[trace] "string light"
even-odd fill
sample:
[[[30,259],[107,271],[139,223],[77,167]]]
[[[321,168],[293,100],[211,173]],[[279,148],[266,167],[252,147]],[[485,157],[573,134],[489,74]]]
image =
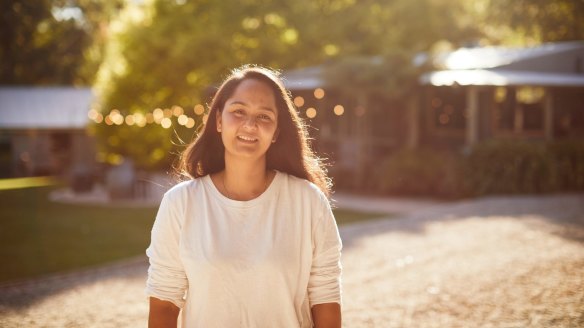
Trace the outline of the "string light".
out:
[[[125,123],[130,126],[134,125],[135,121],[134,122],[134,117],[133,115],[129,115],[125,117]]]
[[[159,108],[157,108],[152,112],[153,116],[154,122],[159,122],[164,116],[163,110]]]
[[[162,108],[156,108],[151,112],[144,113],[138,112],[124,116],[118,109],[113,109],[105,116],[94,108],[90,109],[87,113],[88,118],[98,124],[104,123],[109,126],[114,125],[123,125],[143,127],[149,124],[158,124],[167,129],[173,125],[172,121],[174,116],[176,116],[176,122],[180,125],[190,129],[195,127],[197,121],[185,113],[183,107],[174,105],[170,108],[160,109]],[[193,111],[195,115],[203,115],[201,124],[206,124],[208,119],[208,114],[205,114],[205,108],[202,104],[198,104],[193,107]],[[311,107],[306,109],[305,114],[307,118],[312,119],[317,116],[317,108]],[[342,116],[345,112],[345,107],[339,104],[334,106],[333,111],[336,116]],[[305,99],[301,96],[297,96],[292,100],[297,107],[301,107],[305,105]],[[362,117],[365,113],[365,109],[362,105],[355,108],[355,114]],[[316,97],[324,97],[325,91],[318,87],[314,92]],[[445,112],[451,115],[454,109],[449,105],[445,107]],[[442,122],[444,118],[438,118]]]
[[[95,109],[91,109],[90,111],[89,109],[88,116],[90,119],[95,121],[99,114]]]
[[[191,127],[192,129],[195,125],[195,120],[192,118],[188,118],[187,122],[185,126],[190,129]]]
[[[171,118],[166,117],[162,119],[160,124],[163,128],[167,129],[171,127],[172,123],[170,119]]]
[[[322,88],[318,88],[314,90],[314,96],[316,99],[320,99],[324,98],[325,94],[325,92]]]
[[[188,121],[188,117],[185,115],[183,114],[178,117],[178,123],[183,126],[186,125]]]
[[[298,107],[302,107],[304,105],[305,101],[303,97],[299,96],[295,97],[293,101],[296,106]]]
[[[151,113],[147,113],[146,116],[146,123],[150,124],[154,123],[154,115]]]
[[[124,122],[124,118],[118,111],[118,114],[117,112],[113,118],[112,116],[112,120],[114,124],[118,125],[122,125]]]
[[[194,106],[194,113],[199,116],[203,114],[205,110],[204,106],[200,104],[198,104]]]
[[[176,105],[172,107],[172,112],[174,116],[179,117],[182,115],[183,115],[184,111],[182,107]]]
[[[439,116],[439,122],[444,125],[445,124],[446,124],[450,121],[450,117],[446,114],[444,113]]]

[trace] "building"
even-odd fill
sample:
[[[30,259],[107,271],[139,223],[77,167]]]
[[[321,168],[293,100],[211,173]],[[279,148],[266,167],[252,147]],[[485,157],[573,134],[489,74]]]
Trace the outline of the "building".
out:
[[[416,64],[435,69],[420,76],[418,89],[404,97],[380,97],[378,92],[368,92],[365,85],[359,86],[360,77],[346,76],[344,85],[355,87],[338,88],[339,84],[330,78],[330,71],[337,68],[327,64],[284,72],[286,86],[292,93],[300,114],[309,121],[315,149],[333,162],[333,174],[337,176],[351,176],[356,186],[372,174],[379,160],[385,159],[398,149],[424,147],[439,148],[462,151],[483,140],[496,139],[550,140],[568,138],[584,138],[584,41],[545,44],[528,48],[509,48],[499,47],[465,48],[435,56],[423,55],[415,60]],[[374,71],[377,64],[382,71],[378,56],[362,59],[361,67]],[[362,74],[357,67],[353,73],[372,77],[371,73]],[[369,83],[369,87],[374,88],[374,83]]]
[[[87,88],[59,87],[1,87],[0,92],[0,170],[2,177],[12,177],[46,175],[67,175],[76,167],[85,167],[91,169],[95,160],[95,149],[94,140],[87,133],[86,128],[89,122],[87,114],[94,99],[94,95],[91,89]]]
[[[465,148],[483,140],[494,139],[549,140],[584,137],[584,41],[551,43],[529,48],[505,48],[501,47],[463,48],[433,58],[433,66],[440,69],[422,75],[419,80],[422,87],[422,95],[419,105],[414,108],[412,124],[409,139],[412,146],[429,145],[436,147]]]
[[[373,167],[373,165],[400,147],[405,141],[407,124],[406,103],[400,99],[383,96],[383,91],[373,82],[380,73],[374,71],[383,64],[380,56],[354,59],[350,64],[356,64],[359,72],[353,73],[351,67],[335,64],[326,64],[284,72],[284,82],[291,92],[300,116],[307,120],[310,126],[309,131],[315,150],[332,163],[331,172],[336,178],[337,184],[348,186],[356,186],[362,183]],[[344,83],[337,83],[342,78]],[[336,71],[340,67],[343,72]]]

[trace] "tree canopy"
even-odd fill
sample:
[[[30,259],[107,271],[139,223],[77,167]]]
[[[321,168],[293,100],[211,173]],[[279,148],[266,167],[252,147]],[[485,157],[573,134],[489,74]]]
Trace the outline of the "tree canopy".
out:
[[[151,168],[168,165],[167,153],[183,141],[189,141],[204,119],[201,109],[217,83],[233,68],[243,64],[254,63],[280,69],[289,69],[323,64],[336,69],[327,73],[327,79],[340,81],[351,75],[358,88],[377,93],[381,87],[394,89],[393,96],[402,94],[413,71],[410,60],[417,53],[452,49],[460,46],[497,44],[526,45],[552,41],[584,39],[584,0],[520,0],[511,2],[500,0],[249,0],[41,0],[0,0],[3,19],[0,28],[2,69],[0,84],[93,84],[99,95],[94,115],[101,123],[93,127],[102,144],[102,157],[112,162],[121,156],[131,156],[140,167]],[[383,59],[379,65],[368,62],[367,57]],[[152,115],[159,108],[157,119]],[[168,129],[168,120],[175,123]]]

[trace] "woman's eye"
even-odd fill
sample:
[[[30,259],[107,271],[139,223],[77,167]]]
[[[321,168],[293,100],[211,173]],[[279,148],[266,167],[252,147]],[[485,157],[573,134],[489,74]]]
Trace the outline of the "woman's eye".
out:
[[[271,120],[271,117],[267,115],[263,114],[258,116],[260,117],[259,118],[263,120],[267,121]]]
[[[233,112],[234,114],[239,115],[243,115],[244,113],[245,112],[241,109],[235,109]]]

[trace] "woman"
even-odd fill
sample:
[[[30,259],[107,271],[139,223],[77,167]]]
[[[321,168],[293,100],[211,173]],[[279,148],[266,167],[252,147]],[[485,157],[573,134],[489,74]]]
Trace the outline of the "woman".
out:
[[[180,308],[182,327],[310,327],[341,327],[340,262],[341,239],[328,201],[330,183],[318,159],[308,146],[306,131],[278,74],[265,68],[245,66],[232,72],[215,94],[203,132],[182,154],[180,170],[191,178],[173,187],[164,195],[153,227],[151,244],[146,252],[150,260],[146,292],[150,299],[149,327],[176,327]]]

